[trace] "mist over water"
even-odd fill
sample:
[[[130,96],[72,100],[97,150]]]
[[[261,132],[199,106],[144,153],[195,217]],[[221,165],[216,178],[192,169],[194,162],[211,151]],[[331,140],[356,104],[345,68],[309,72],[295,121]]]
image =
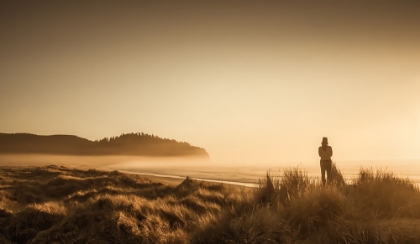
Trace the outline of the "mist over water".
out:
[[[260,178],[265,176],[269,170],[271,175],[280,176],[284,170],[297,167],[305,171],[311,177],[320,177],[320,172],[319,161],[315,159],[311,161],[295,162],[264,162],[264,161],[241,163],[242,162],[232,162],[214,161],[198,158],[162,158],[130,156],[72,156],[50,155],[0,155],[0,166],[33,166],[60,165],[70,167],[75,167],[84,169],[93,168],[105,170],[118,170],[131,173],[135,173],[165,177],[183,178],[187,176],[198,179],[227,182],[246,183],[256,184]],[[420,159],[412,159],[410,160],[357,160],[335,161],[336,165],[341,171],[347,182],[351,183],[352,179],[356,178],[361,167],[366,169],[379,170],[384,170],[388,172],[392,172],[397,176],[409,179],[420,185]]]
[[[297,167],[305,171],[311,177],[320,177],[320,170],[319,161],[315,160],[302,162],[288,163],[283,162],[275,163],[271,162],[267,163],[263,162],[247,163],[242,165],[239,163],[219,162],[194,160],[188,161],[181,161],[175,162],[171,160],[160,160],[156,161],[153,160],[149,161],[133,161],[107,166],[107,168],[114,169],[118,169],[135,173],[171,176],[184,177],[189,177],[201,179],[250,183],[257,183],[260,178],[265,176],[269,171],[271,175],[282,175],[283,170]],[[361,168],[367,169],[371,169],[375,172],[378,170],[390,172],[399,177],[407,178],[420,185],[420,159],[413,159],[411,160],[349,160],[340,162],[336,162],[337,166],[341,171],[347,182],[350,183],[357,177]]]

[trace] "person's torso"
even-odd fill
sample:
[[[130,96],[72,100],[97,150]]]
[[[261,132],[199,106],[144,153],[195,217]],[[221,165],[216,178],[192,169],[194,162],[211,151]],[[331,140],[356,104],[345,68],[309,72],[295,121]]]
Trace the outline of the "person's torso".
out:
[[[324,148],[322,147],[323,146],[319,147],[319,154],[321,158],[321,160],[331,160],[332,153],[332,149],[331,146],[326,146],[328,147]]]

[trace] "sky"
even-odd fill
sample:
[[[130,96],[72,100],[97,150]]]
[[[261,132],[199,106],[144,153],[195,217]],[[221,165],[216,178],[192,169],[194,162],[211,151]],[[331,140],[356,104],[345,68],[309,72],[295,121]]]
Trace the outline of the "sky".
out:
[[[1,1],[0,7],[0,132],[7,133],[25,132],[44,135],[59,134],[73,134],[92,140],[133,132],[143,132],[190,143],[206,149],[212,160],[232,162],[318,161],[317,149],[323,137],[328,137],[336,161],[360,159],[420,159],[420,7],[419,1],[325,1],[314,3],[307,1],[105,1]]]

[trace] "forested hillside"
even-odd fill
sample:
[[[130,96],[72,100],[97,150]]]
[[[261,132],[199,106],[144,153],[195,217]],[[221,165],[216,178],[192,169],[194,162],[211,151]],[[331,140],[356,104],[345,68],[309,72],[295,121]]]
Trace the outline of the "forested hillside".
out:
[[[193,156],[210,157],[205,149],[193,146],[186,142],[181,142],[143,133],[137,133],[123,134],[117,137],[105,138],[101,140],[91,141],[77,136],[69,135],[57,135],[45,136],[23,133],[10,134],[0,133],[0,153],[25,153],[48,154],[77,155],[130,155],[153,156]]]

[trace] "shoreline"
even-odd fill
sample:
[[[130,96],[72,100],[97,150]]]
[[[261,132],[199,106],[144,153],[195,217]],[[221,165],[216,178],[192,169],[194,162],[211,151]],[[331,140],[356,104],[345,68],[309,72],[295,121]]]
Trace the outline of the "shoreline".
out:
[[[155,174],[156,173],[141,172],[125,170],[112,169],[108,168],[97,168],[101,170],[111,171],[115,170],[123,173],[140,175],[145,176],[147,176],[155,178],[168,180],[168,179],[173,182],[174,181],[179,181],[179,183],[186,179],[186,177],[175,175]],[[234,181],[222,180],[209,179],[203,178],[190,177],[188,178],[200,181],[203,181],[215,183],[219,183],[246,187],[258,187],[259,184],[255,183],[238,182]]]
[[[283,170],[293,168],[293,165],[279,165],[274,168],[270,165],[259,165],[261,166],[249,165],[242,166],[234,165],[207,164],[200,162],[190,161],[169,161],[163,160],[155,161],[144,158],[119,156],[97,157],[62,156],[52,155],[4,155],[0,154],[0,166],[30,166],[35,166],[40,167],[50,165],[55,165],[83,169],[116,170],[126,173],[141,175],[145,177],[152,178],[171,184],[179,183],[187,177],[203,181],[249,187],[255,187],[259,185],[258,180],[265,177],[267,171],[273,176],[281,176]],[[358,176],[360,168],[370,169],[374,172],[378,171],[391,172],[396,176],[404,179],[408,179],[415,185],[420,188],[420,168],[416,165],[405,163],[391,165],[385,161],[381,166],[378,161],[374,164],[365,163],[361,168],[358,163],[353,165],[340,163],[338,167],[342,173],[346,183],[352,183]],[[308,176],[318,178],[320,177],[319,171],[316,164],[312,165],[299,165],[295,167],[302,169]],[[420,160],[410,160],[411,164]]]

